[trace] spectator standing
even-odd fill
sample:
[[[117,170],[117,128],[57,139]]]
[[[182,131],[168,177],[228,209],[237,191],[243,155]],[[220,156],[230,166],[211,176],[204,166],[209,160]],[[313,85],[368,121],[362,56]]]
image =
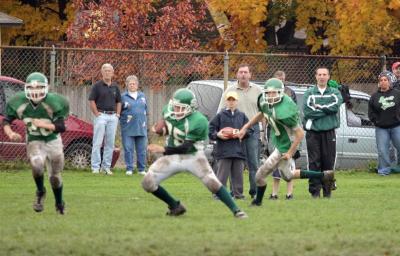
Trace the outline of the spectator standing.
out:
[[[374,123],[375,127],[376,141],[378,153],[378,174],[383,175],[388,175],[392,171],[389,146],[391,142],[398,152],[400,152],[400,91],[392,88],[392,74],[387,71],[383,71],[379,76],[378,91],[372,95],[369,101],[369,105],[368,114],[370,121]]]
[[[304,123],[303,124],[306,131],[306,138],[308,158],[308,169],[322,172],[326,170],[334,170],[336,155],[336,138],[335,129],[341,125],[337,114],[342,103],[342,97],[340,92],[335,88],[327,86],[330,75],[329,71],[326,67],[321,67],[316,69],[315,77],[317,82],[316,86],[311,87],[305,92],[303,102]],[[327,198],[331,198],[331,188],[322,183],[321,179],[309,178],[309,191],[313,198],[319,198],[321,189],[323,187],[323,196]]]
[[[248,122],[248,119],[245,114],[237,109],[238,99],[238,95],[236,91],[231,91],[226,94],[225,98],[226,108],[220,111],[213,119],[210,123],[209,132],[209,138],[216,141],[216,151],[215,155],[218,168],[216,173],[218,178],[225,187],[229,176],[231,177],[231,186],[234,198],[237,199],[244,199],[243,190],[243,171],[246,157],[245,156],[242,143],[235,134],[233,138],[229,138],[221,132],[223,128],[228,127],[235,128],[238,132],[242,127],[242,126]],[[253,131],[249,130],[248,135]]]
[[[290,97],[294,102],[295,103],[297,103],[297,100],[295,92],[290,87],[286,86],[286,75],[284,71],[279,70],[274,73],[273,77],[278,79],[282,81],[284,85],[284,93]],[[271,200],[277,200],[278,198],[279,186],[281,177],[278,169],[276,169],[272,174],[273,179],[273,183],[272,192],[269,198]],[[287,188],[286,199],[289,200],[293,199],[293,192],[294,182],[293,180],[289,180],[288,182],[287,180]],[[268,125],[268,130],[267,135],[269,141],[270,130],[270,127]],[[295,160],[298,154],[298,151],[296,151],[297,155],[296,153],[293,158]]]
[[[240,64],[236,74],[237,80],[237,84],[226,89],[222,96],[220,104],[218,109],[220,110],[224,107],[226,94],[231,91],[236,91],[239,98],[237,108],[242,112],[250,119],[254,117],[258,113],[257,100],[262,91],[260,87],[250,82],[251,74],[250,66],[247,64]],[[249,170],[249,180],[250,186],[249,193],[252,199],[256,193],[255,175],[259,165],[259,148],[260,128],[258,123],[253,125],[253,134],[244,139],[245,152],[248,170]]]
[[[397,81],[394,82],[392,86],[393,86],[394,89],[400,90],[400,62],[397,62],[393,63],[392,67],[392,71],[395,76]]]
[[[134,155],[136,155],[136,165],[138,170],[138,174],[145,175],[147,144],[147,104],[145,96],[143,92],[138,91],[139,82],[137,77],[134,74],[126,78],[126,84],[127,90],[121,95],[122,108],[120,120],[121,134],[124,151],[124,156],[126,168],[126,175],[132,175],[134,168]]]
[[[89,100],[91,111],[95,115],[94,122],[93,143],[92,147],[91,164],[92,173],[97,174],[100,172],[100,168],[108,175],[112,175],[111,164],[116,132],[121,110],[121,95],[117,84],[112,81],[114,74],[114,70],[112,65],[108,63],[104,63],[101,68],[102,79],[93,85],[89,96]],[[101,149],[103,142],[104,139],[104,146],[103,157],[101,157]]]

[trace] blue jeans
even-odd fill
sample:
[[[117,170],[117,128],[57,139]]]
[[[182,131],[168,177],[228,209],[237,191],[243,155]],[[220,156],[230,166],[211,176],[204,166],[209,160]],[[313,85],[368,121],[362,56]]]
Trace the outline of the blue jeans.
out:
[[[257,185],[256,187],[255,177],[257,170],[259,166],[259,136],[260,136],[259,132],[256,132],[244,140],[245,152],[248,170],[249,170],[249,181],[250,185],[249,194],[252,196],[256,195],[256,191]]]
[[[139,172],[144,171],[145,171],[146,163],[147,140],[147,136],[129,136],[125,134],[127,133],[123,133],[121,134],[122,138],[122,142],[124,150],[124,157],[127,171],[133,171],[134,167],[133,164],[134,160],[134,154],[136,150],[136,158],[137,168]]]
[[[115,137],[118,123],[118,117],[114,114],[106,114],[102,113],[94,119],[93,144],[92,148],[91,163],[92,170],[99,170],[101,166],[104,169],[110,169],[111,165],[113,152],[114,148]],[[103,158],[101,158],[101,148],[103,144],[104,139],[104,145]]]
[[[388,170],[392,163],[390,157],[390,141],[399,153],[400,149],[400,126],[390,128],[382,128],[376,127],[375,131],[378,154],[378,174],[389,174]]]

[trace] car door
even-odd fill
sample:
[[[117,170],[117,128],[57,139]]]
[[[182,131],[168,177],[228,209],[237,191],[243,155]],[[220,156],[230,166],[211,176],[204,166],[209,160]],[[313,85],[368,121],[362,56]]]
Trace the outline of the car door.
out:
[[[368,118],[368,105],[369,97],[363,95],[359,95],[351,95],[350,104],[342,104],[340,111],[341,125],[337,132],[337,168],[344,169],[353,169],[366,168],[369,161],[377,159],[377,153],[375,139],[375,130],[373,125]]]

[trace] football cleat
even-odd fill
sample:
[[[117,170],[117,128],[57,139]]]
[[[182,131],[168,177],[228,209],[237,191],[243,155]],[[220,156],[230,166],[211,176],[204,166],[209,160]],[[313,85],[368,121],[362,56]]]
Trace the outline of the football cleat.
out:
[[[248,216],[244,211],[238,210],[234,213],[234,217],[240,219],[244,219],[248,218]]]
[[[186,212],[186,208],[184,207],[182,203],[178,202],[178,206],[174,208],[169,207],[169,211],[165,214],[167,215],[170,216],[177,216],[182,215]]]
[[[252,207],[258,207],[262,205],[262,202],[258,202],[255,198],[254,201],[253,199],[250,205]]]
[[[36,197],[33,206],[34,211],[37,212],[42,212],[44,209],[44,202],[46,195],[46,190],[45,187],[43,191],[36,191]]]
[[[61,215],[64,215],[65,211],[65,205],[64,200],[62,203],[58,204],[55,205],[56,211],[58,213]]]

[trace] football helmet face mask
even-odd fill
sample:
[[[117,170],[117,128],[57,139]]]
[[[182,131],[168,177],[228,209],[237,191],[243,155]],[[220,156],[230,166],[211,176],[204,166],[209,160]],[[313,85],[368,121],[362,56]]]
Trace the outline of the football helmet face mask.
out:
[[[179,120],[184,118],[192,113],[193,113],[197,106],[195,95],[190,90],[186,89],[178,89],[174,94],[173,98],[170,100],[169,105],[170,117],[174,119]]]
[[[272,79],[267,80],[264,86],[263,90],[264,94],[265,102],[270,105],[274,105],[280,102],[281,101],[284,94],[284,87],[283,83],[280,79],[274,78],[270,78]]]
[[[36,72],[29,74],[26,80],[25,87],[25,96],[30,100],[35,103],[39,102],[45,98],[48,92],[48,81],[45,75],[41,73],[37,72]]]

